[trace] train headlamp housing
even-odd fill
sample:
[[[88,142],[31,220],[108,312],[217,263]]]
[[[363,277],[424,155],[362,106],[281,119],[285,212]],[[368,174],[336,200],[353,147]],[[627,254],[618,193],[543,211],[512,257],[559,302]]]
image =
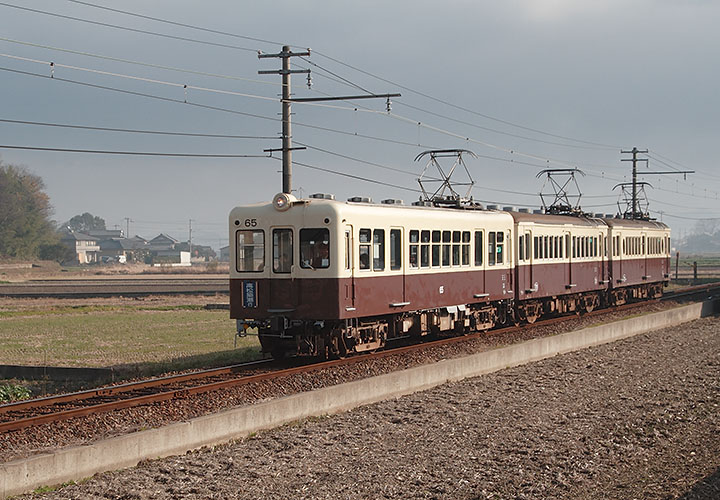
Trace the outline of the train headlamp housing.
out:
[[[297,201],[297,198],[291,194],[285,193],[277,193],[273,198],[273,204],[276,210],[280,211],[284,211],[288,210],[293,203]]]

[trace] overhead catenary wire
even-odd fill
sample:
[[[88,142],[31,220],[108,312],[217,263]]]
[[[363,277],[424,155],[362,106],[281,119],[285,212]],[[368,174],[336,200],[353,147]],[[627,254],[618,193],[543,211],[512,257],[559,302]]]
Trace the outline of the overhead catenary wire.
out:
[[[215,73],[192,70],[185,68],[181,68],[114,57],[84,51],[80,51],[62,48],[54,46],[39,44],[2,37],[0,37],[0,41],[32,47],[39,48],[66,53],[116,62],[142,66],[145,67],[189,74],[238,81],[243,81],[265,85],[276,86],[274,87],[282,86],[282,83],[276,82]]]
[[[213,154],[175,153],[153,152],[124,151],[63,148],[11,145],[0,145],[0,149],[28,150],[37,151],[75,153],[105,154],[110,155],[150,156],[176,157],[199,158],[268,158],[268,155],[234,154]]]
[[[97,21],[40,10],[11,4],[4,2],[0,2],[0,6],[3,6],[29,12],[91,24],[132,32],[182,41],[191,42],[206,45],[232,49],[253,52],[257,52],[257,49],[196,39],[149,31]]]

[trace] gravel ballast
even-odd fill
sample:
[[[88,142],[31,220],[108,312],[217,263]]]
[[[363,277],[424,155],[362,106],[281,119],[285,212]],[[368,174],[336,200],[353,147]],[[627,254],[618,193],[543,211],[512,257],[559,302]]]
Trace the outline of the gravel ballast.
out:
[[[48,494],[42,498],[116,498],[139,499],[193,498],[668,498],[720,498],[720,318],[706,318],[691,323],[552,358],[332,416],[288,425],[227,445],[160,460],[147,461],[131,469],[98,475],[86,481]]]

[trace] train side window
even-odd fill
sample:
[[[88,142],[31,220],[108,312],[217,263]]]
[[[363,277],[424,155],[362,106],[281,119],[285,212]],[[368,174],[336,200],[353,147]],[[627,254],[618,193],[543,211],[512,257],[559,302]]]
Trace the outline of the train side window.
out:
[[[452,266],[459,266],[461,262],[460,263],[461,231],[453,231],[452,236],[452,240],[453,244],[452,247]]]
[[[530,248],[530,243],[531,239],[530,234],[529,232],[526,232],[524,236],[525,242],[525,259],[526,261],[530,261],[530,253],[531,255]]]
[[[329,230],[326,228],[307,228],[300,230],[300,267],[308,269],[319,269],[328,268],[330,264],[329,243]]]
[[[565,258],[569,260],[571,253],[571,242],[570,235],[566,233],[565,238]]]
[[[488,263],[487,261],[488,266],[495,266],[496,242],[496,233],[492,231],[488,233]]]
[[[418,268],[419,266],[418,256],[419,256],[419,230],[411,230],[409,234],[409,267],[414,268]]]
[[[384,270],[385,266],[385,231],[382,229],[374,229],[373,232],[373,270],[377,271]]]
[[[599,256],[598,247],[599,237],[593,237],[593,254],[595,257]]]
[[[524,258],[524,248],[525,244],[524,243],[524,235],[519,235],[518,238],[518,260],[523,262]]]
[[[371,233],[371,229],[359,229],[359,256],[360,264],[359,266],[361,270],[370,270],[370,253]]]
[[[546,235],[544,236],[543,237],[543,241],[542,256],[547,259],[549,256],[548,236]]]
[[[559,257],[559,253],[558,236],[553,236],[553,253],[552,257],[554,258],[558,258]]]
[[[236,268],[238,272],[259,272],[264,270],[264,253],[265,249],[264,238],[264,231],[260,230],[238,230],[236,236],[236,245],[237,249],[236,264]]]
[[[273,271],[276,273],[290,273],[293,262],[293,251],[292,238],[293,234],[292,229],[273,229]]]
[[[432,232],[432,267],[440,267],[441,242],[441,231],[436,230]]]
[[[442,231],[442,239],[443,243],[442,248],[442,266],[450,266],[451,239],[451,231]]]
[[[351,235],[350,231],[346,229],[344,238],[345,244],[345,269],[348,270],[351,268],[352,260],[352,254]]]
[[[430,231],[424,229],[421,233],[420,261],[420,265],[425,268],[430,267]]]
[[[575,236],[573,236],[572,239],[572,256],[573,258],[577,258],[578,257],[577,248],[577,242],[578,238]]]
[[[470,243],[471,237],[469,231],[462,231],[462,266],[470,266]]]
[[[534,236],[533,241],[533,245],[534,259],[539,259],[539,238],[538,236]]]
[[[474,236],[475,251],[474,254],[474,265],[480,267],[483,263],[483,231],[475,231]]]
[[[390,234],[390,266],[391,270],[397,270],[401,269],[402,265],[402,246],[401,229],[391,229]]]

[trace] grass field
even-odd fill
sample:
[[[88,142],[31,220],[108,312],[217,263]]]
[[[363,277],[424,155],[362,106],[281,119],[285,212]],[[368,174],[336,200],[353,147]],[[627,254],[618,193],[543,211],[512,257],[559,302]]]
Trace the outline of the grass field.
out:
[[[46,307],[24,308],[3,307],[0,311],[0,364],[83,367],[113,367],[144,374],[198,367],[212,366],[260,358],[259,345],[255,337],[239,339],[235,348],[235,325],[225,310],[205,310],[201,305],[109,305],[95,304],[71,306],[50,305]]]

